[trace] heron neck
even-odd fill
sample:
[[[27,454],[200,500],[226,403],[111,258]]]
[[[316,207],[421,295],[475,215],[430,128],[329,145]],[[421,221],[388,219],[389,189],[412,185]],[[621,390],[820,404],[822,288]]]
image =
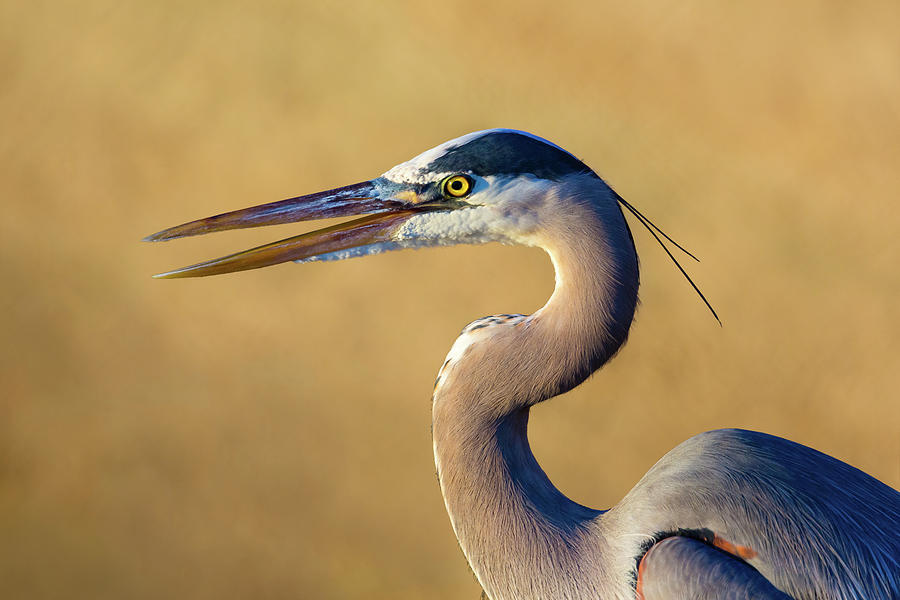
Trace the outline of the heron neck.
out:
[[[594,527],[600,512],[574,503],[554,487],[533,456],[527,437],[527,424],[531,405],[572,389],[608,360],[625,341],[636,303],[637,261],[628,229],[617,205],[603,213],[594,204],[583,204],[562,213],[559,219],[548,224],[543,245],[550,254],[556,270],[557,286],[545,307],[519,323],[484,328],[445,369],[434,396],[433,429],[436,466],[449,515],[461,546],[474,572],[492,600],[511,598],[600,597],[598,570],[604,570],[602,538],[587,534]],[[552,579],[547,573],[566,574],[566,578]]]
[[[537,463],[529,447],[526,430],[529,413],[527,408],[509,415],[491,426],[481,423],[461,437],[444,436],[443,419],[435,421],[435,440],[436,462],[447,509],[462,550],[488,597],[492,600],[589,597],[574,591],[582,588],[592,589],[603,578],[598,575],[603,566],[595,559],[604,553],[593,536],[588,535],[592,522],[600,512],[580,505],[570,500],[555,488]],[[553,581],[547,573],[567,573],[567,581]]]

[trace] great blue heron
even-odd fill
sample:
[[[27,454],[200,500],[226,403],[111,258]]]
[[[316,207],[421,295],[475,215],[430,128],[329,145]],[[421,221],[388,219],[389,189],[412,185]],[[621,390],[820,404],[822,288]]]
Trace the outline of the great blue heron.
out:
[[[433,395],[433,432],[435,463],[450,520],[464,554],[487,595],[493,600],[558,599],[790,598],[802,599],[900,598],[900,494],[869,475],[815,450],[772,435],[736,429],[711,431],[693,437],[666,454],[613,509],[599,511],[574,503],[555,488],[532,455],[526,433],[530,406],[574,388],[612,357],[627,339],[637,300],[638,263],[633,241],[619,204],[630,209],[646,227],[648,222],[581,161],[555,144],[525,132],[495,129],[465,135],[426,152],[370,181],[220,215],[171,228],[146,238],[155,241],[224,230],[347,215],[368,216],[157,276],[167,278],[213,275],[293,261],[335,260],[398,249],[495,241],[541,247],[549,253],[556,272],[556,288],[545,306],[533,314],[482,317],[465,328],[441,368]]]

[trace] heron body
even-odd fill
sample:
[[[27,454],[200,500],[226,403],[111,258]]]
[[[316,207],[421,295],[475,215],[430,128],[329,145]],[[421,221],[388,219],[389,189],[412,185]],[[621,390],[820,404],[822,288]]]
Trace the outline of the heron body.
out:
[[[716,430],[693,437],[666,454],[614,508],[602,512],[574,503],[554,487],[528,447],[527,428],[530,406],[572,389],[610,359],[625,343],[637,303],[638,259],[617,195],[587,166],[565,150],[531,134],[509,130],[486,130],[452,140],[394,168],[375,180],[195,221],[150,236],[153,241],[228,229],[352,214],[368,215],[353,221],[161,275],[166,278],[208,275],[261,267],[287,261],[333,260],[397,249],[494,241],[540,247],[549,253],[556,272],[556,288],[545,306],[533,314],[486,317],[467,326],[454,344],[438,376],[433,397],[433,434],[435,463],[448,514],[464,554],[487,595],[493,600],[560,599],[788,598],[805,599],[900,598],[900,494],[867,474],[807,447],[766,434],[740,430]]]

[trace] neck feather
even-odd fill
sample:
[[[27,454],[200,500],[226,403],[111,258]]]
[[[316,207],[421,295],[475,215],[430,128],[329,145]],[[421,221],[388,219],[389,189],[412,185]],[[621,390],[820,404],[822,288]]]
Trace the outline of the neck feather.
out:
[[[533,456],[527,438],[528,409],[536,403],[572,389],[613,356],[626,339],[636,305],[638,277],[637,260],[629,230],[609,189],[598,179],[593,195],[561,210],[552,210],[536,240],[550,255],[556,270],[556,289],[545,307],[523,320],[478,330],[444,367],[434,398],[433,429],[436,463],[447,509],[461,546],[484,589],[492,599],[532,597],[596,597],[604,565],[597,535],[584,535],[594,527],[599,512],[573,502],[554,487]],[[547,573],[568,573],[564,579],[547,578]]]

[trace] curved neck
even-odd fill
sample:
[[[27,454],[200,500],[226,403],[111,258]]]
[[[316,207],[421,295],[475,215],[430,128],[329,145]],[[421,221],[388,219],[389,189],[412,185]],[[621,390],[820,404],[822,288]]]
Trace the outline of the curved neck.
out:
[[[594,527],[599,512],[572,502],[554,487],[532,455],[527,437],[529,406],[575,387],[611,357],[625,341],[636,305],[638,280],[637,261],[628,227],[612,195],[607,198],[587,198],[563,211],[549,210],[556,218],[545,222],[535,241],[550,253],[556,272],[556,288],[546,306],[519,322],[474,330],[460,338],[443,370],[434,396],[433,427],[435,458],[444,498],[458,540],[472,568],[490,598],[597,597],[603,568],[601,538],[584,534]],[[553,579],[552,573],[568,574],[564,579]],[[611,194],[603,182],[596,180],[606,194]]]

